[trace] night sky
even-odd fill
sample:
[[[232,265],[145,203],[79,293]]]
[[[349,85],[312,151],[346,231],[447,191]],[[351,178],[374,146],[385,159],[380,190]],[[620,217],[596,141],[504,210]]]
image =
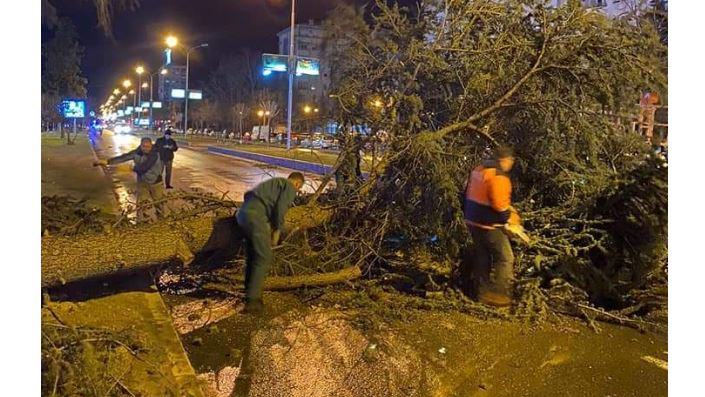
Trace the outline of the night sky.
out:
[[[140,7],[133,11],[122,11],[115,14],[113,20],[113,38],[107,37],[97,25],[96,13],[91,1],[63,0],[49,0],[57,9],[59,16],[70,18],[78,29],[79,39],[85,50],[82,66],[84,75],[88,80],[88,95],[102,101],[125,77],[136,78],[135,73],[129,74],[139,62],[152,69],[161,65],[161,50],[165,49],[164,38],[168,32],[174,33],[182,43],[193,45],[207,42],[209,47],[191,52],[191,78],[195,83],[207,79],[208,73],[217,66],[219,58],[228,53],[236,53],[243,47],[266,52],[277,52],[277,32],[287,27],[290,22],[290,0],[141,0]],[[369,0],[297,0],[296,23],[305,23],[311,18],[320,21],[340,2],[360,4],[366,4]],[[184,55],[176,53],[174,63],[185,64]],[[42,28],[42,41],[47,38],[46,29]]]

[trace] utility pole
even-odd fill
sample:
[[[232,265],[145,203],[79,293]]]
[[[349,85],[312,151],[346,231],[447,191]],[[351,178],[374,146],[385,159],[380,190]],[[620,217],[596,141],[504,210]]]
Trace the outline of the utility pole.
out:
[[[287,150],[291,149],[292,114],[293,88],[295,68],[296,66],[294,51],[295,47],[295,6],[296,0],[292,0],[291,15],[290,40],[289,57],[288,62],[289,66],[288,70],[289,74],[288,79],[288,94],[287,117]]]

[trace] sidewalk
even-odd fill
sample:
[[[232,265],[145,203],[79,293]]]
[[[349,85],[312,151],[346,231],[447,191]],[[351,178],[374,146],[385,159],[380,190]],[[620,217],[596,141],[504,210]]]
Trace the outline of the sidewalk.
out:
[[[90,204],[107,213],[113,213],[117,207],[110,180],[104,175],[99,167],[93,167],[92,163],[95,159],[87,137],[81,134],[77,137],[74,145],[66,145],[65,139],[61,139],[59,134],[41,134],[41,196],[66,195],[85,200]]]

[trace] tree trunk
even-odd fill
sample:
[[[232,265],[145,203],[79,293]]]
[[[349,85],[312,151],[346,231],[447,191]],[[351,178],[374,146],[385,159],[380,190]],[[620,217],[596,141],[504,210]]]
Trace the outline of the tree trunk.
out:
[[[352,266],[333,272],[307,275],[291,276],[271,276],[266,278],[264,284],[264,290],[272,291],[296,289],[306,287],[319,287],[337,284],[353,280],[361,277],[362,273],[358,266]],[[207,283],[204,287],[214,290],[231,293],[236,292],[244,288],[244,276],[238,274],[226,278],[227,283]]]
[[[42,238],[42,287],[49,287],[83,279],[104,276],[109,274],[175,262],[191,263],[197,254],[203,254],[219,252],[235,253],[242,239],[235,218],[231,216],[222,218],[204,217],[183,221],[164,221],[110,233],[81,235],[73,237],[49,236]],[[303,230],[322,224],[329,219],[332,211],[313,206],[298,206],[288,211],[286,218],[288,231]]]

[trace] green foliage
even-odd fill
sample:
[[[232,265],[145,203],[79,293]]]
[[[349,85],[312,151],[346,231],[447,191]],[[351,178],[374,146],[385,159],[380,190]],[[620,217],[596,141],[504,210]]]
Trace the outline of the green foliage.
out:
[[[66,18],[60,18],[57,23],[53,33],[53,38],[42,45],[42,92],[61,97],[85,97],[87,80],[81,76],[81,60],[83,53],[83,47],[78,43],[76,30],[72,23]]]
[[[459,195],[470,169],[499,141],[515,146],[519,157],[513,173],[515,201],[523,214],[528,229],[538,238],[532,248],[517,248],[519,279],[534,280],[526,283],[528,291],[535,287],[567,297],[563,282],[571,286],[572,296],[615,307],[626,303],[626,293],[642,286],[645,276],[662,266],[665,249],[665,170],[648,156],[649,148],[618,115],[636,113],[640,90],[647,86],[662,93],[667,90],[664,49],[654,29],[586,10],[577,1],[558,8],[545,8],[544,2],[527,0],[491,1],[451,1],[431,0],[415,11],[377,1],[372,25],[365,25],[361,15],[350,14],[354,21],[329,26],[353,26],[346,58],[336,63],[335,90],[337,118],[348,123],[367,123],[375,133],[383,131],[391,138],[382,169],[370,190],[363,193],[358,208],[373,219],[385,219],[381,224],[357,224],[357,228],[371,228],[364,235],[376,235],[381,228],[410,247],[426,244],[431,235],[441,239],[428,247],[440,258],[454,259],[469,240],[461,219]],[[552,300],[535,297],[530,305],[538,307]],[[340,221],[350,225],[350,214]]]

